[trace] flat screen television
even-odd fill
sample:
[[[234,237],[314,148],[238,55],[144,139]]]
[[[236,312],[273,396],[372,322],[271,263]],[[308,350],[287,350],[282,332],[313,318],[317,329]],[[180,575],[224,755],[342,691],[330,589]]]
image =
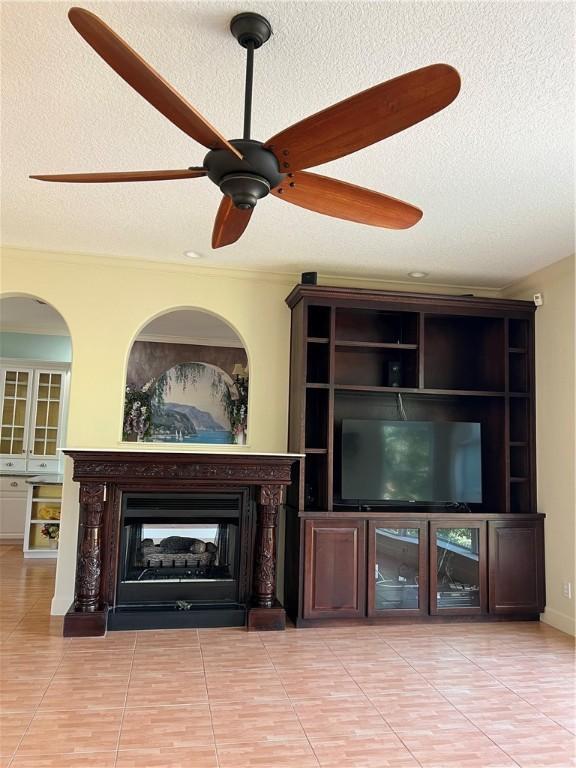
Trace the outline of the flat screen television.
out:
[[[342,423],[342,482],[341,493],[343,501],[442,503],[482,503],[481,441],[481,424],[472,422],[403,421],[344,419]]]

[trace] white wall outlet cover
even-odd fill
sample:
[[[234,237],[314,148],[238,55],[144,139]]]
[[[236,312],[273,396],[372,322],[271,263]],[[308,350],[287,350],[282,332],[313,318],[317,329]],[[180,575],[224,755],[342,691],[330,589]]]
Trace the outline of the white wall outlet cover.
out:
[[[533,296],[533,300],[535,305],[538,306],[542,306],[544,302],[544,298],[542,293],[535,293]]]
[[[571,599],[572,597],[572,583],[568,581],[564,581],[562,585],[562,594],[564,598]]]

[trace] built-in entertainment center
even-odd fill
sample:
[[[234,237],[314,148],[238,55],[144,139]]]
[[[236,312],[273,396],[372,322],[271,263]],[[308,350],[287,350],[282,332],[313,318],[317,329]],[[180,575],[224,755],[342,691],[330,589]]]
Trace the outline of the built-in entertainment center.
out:
[[[285,603],[288,613],[299,627],[340,619],[364,621],[471,616],[487,619],[537,618],[544,607],[543,515],[536,514],[534,335],[534,305],[529,302],[467,296],[421,294],[299,284],[286,299],[292,313],[289,451],[306,455],[295,471],[286,513]]]

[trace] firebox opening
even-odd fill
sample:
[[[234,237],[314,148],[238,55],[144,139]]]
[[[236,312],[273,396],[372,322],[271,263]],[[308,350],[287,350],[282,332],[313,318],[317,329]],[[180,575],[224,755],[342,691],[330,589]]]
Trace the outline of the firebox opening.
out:
[[[206,493],[126,494],[123,502],[116,610],[139,608],[141,610],[191,610],[213,606],[239,605],[244,603],[248,586],[246,574],[241,574],[241,538],[246,539],[246,522],[243,518],[244,499],[242,492],[213,494]]]

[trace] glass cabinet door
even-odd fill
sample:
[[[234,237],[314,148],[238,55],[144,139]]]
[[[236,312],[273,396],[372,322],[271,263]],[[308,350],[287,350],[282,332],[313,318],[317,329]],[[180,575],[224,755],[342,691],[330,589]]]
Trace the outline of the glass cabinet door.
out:
[[[426,544],[425,540],[426,532],[425,523],[410,521],[394,521],[391,528],[391,520],[370,522],[370,533],[369,600],[368,611],[369,615],[405,615],[418,614],[426,611],[427,607],[426,571],[425,564]]]
[[[486,565],[485,522],[475,522],[470,525],[464,519],[461,527],[456,524],[431,523],[431,613],[484,613],[486,605]]]
[[[33,433],[30,446],[30,452],[32,456],[42,457],[49,456],[56,456],[63,390],[63,373],[56,371],[37,371],[37,379]]]
[[[15,456],[23,456],[26,452],[26,435],[28,420],[29,403],[32,384],[32,370],[10,370],[2,369],[2,410],[0,432],[0,454]]]

